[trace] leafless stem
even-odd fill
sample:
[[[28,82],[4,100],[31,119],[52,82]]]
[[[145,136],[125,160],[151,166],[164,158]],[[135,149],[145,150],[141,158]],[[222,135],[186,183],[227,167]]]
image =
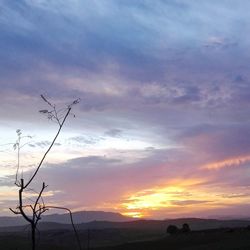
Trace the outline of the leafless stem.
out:
[[[47,209],[56,209],[65,210],[69,212],[71,223],[76,237],[79,249],[81,250],[82,249],[81,244],[81,242],[77,231],[74,223],[72,214],[71,210],[65,207],[51,206],[46,206]]]
[[[15,177],[15,185],[19,187],[19,192],[18,190],[19,198],[19,203],[16,209],[9,208],[15,214],[20,215],[30,224],[31,228],[32,246],[32,250],[35,250],[36,246],[36,240],[37,222],[41,219],[41,215],[51,208],[63,209],[69,211],[70,215],[71,222],[76,236],[78,245],[80,250],[81,250],[81,246],[79,237],[75,228],[71,211],[67,208],[61,207],[46,206],[43,200],[43,193],[46,187],[45,182],[42,183],[42,186],[39,192],[37,192],[37,196],[35,200],[31,201],[34,205],[28,204],[23,204],[24,196],[24,191],[33,190],[29,188],[37,174],[44,162],[48,154],[54,145],[64,125],[64,124],[72,109],[72,106],[78,103],[79,99],[74,101],[65,109],[61,109],[57,110],[55,105],[51,104],[42,94],[41,97],[49,106],[53,110],[40,110],[40,113],[46,114],[49,119],[56,122],[59,126],[59,127],[51,143],[46,151],[42,157],[34,172],[25,184],[22,174],[19,181],[20,161],[20,149],[28,143],[21,145],[21,139],[23,138],[21,130],[19,128],[16,132],[18,137],[16,143],[13,145],[14,149],[17,149],[17,167]],[[28,214],[27,208],[29,208],[29,212]],[[28,215],[32,212],[32,216]]]
[[[71,110],[71,108],[69,108],[62,122],[59,126],[59,128],[52,142],[47,150],[43,156],[39,164],[38,165],[38,166],[32,176],[29,180],[25,185],[24,188],[28,187],[33,180],[37,174],[45,159],[47,155],[53,146],[56,140],[59,135],[64,124]]]

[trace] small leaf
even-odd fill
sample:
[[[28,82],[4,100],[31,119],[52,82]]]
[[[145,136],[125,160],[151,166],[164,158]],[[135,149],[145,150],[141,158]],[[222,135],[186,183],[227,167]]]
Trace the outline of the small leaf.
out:
[[[17,129],[16,132],[18,136],[21,136],[22,133],[20,129]]]
[[[52,107],[54,106],[43,96],[45,95],[40,95],[43,100],[49,105]]]
[[[46,102],[48,101],[46,99],[42,94],[40,95],[42,99]]]
[[[74,104],[74,105],[79,103],[80,102],[80,98],[79,98],[75,100],[74,100],[72,104]]]
[[[48,110],[39,110],[39,112],[44,114],[48,113]]]

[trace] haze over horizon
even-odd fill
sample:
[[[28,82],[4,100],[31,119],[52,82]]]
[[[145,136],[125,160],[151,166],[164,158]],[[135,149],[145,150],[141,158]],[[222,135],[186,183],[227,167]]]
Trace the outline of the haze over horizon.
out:
[[[59,138],[36,179],[38,186],[43,180],[49,185],[45,199],[46,203],[65,206],[73,210],[98,210],[118,212],[132,217],[159,218],[230,216],[250,217],[250,82],[249,59],[250,37],[248,33],[250,26],[249,8],[250,2],[246,0],[209,0],[158,0],[126,0],[59,0],[55,1],[43,0],[0,0],[0,118],[0,215],[10,215],[9,208],[17,205],[17,189],[14,184],[17,157],[12,145],[16,140],[16,129],[21,129],[25,135],[34,136],[21,151],[21,164],[24,176],[28,177],[52,139],[58,127],[37,112],[47,107],[39,95],[45,95],[60,106],[77,98],[82,99],[73,111],[77,118],[70,116]]]

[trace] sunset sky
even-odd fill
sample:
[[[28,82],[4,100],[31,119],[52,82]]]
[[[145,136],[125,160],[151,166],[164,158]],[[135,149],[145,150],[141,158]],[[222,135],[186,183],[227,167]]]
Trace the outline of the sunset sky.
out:
[[[74,108],[73,112],[76,117],[70,116],[57,142],[35,180],[38,190],[43,180],[49,185],[45,194],[45,203],[66,206],[74,210],[98,210],[119,212],[125,215],[150,218],[197,217],[250,217],[250,18],[249,13],[250,1],[246,0],[58,0],[0,0],[0,153],[0,215],[11,215],[8,208],[17,206],[17,189],[14,185],[17,155],[13,148],[16,138],[16,130],[21,129],[24,135],[31,135],[33,139],[23,138],[26,145],[21,152],[21,167],[25,180],[29,177],[57,131],[57,125],[44,117],[37,111],[48,108],[39,95],[43,94],[61,108],[77,98],[82,100]]]

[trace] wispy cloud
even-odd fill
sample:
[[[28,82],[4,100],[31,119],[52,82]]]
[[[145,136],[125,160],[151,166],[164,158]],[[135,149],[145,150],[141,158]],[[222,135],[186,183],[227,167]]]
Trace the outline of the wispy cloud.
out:
[[[211,170],[215,169],[214,170],[227,167],[235,167],[243,165],[246,163],[249,163],[250,159],[250,156],[240,156],[242,157],[237,157],[229,159],[226,159],[222,161],[210,163],[203,166],[202,165],[202,169],[207,169]]]

